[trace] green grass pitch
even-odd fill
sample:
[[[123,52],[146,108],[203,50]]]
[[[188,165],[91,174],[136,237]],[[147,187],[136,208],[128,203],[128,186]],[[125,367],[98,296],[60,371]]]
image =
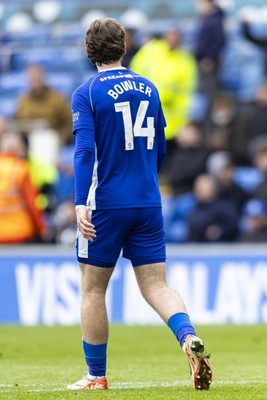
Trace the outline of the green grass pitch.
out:
[[[204,339],[208,351],[212,353],[211,361],[214,377],[214,381],[209,391],[195,391],[192,386],[187,363],[183,353],[169,330],[163,326],[147,327],[111,326],[108,356],[108,375],[110,391],[67,391],[66,385],[75,381],[86,371],[81,348],[81,336],[79,327],[0,327],[0,400],[35,399],[106,399],[130,400],[141,399],[178,399],[183,400],[208,399],[212,400],[221,399],[267,399],[267,326],[225,326],[197,327],[197,333]]]

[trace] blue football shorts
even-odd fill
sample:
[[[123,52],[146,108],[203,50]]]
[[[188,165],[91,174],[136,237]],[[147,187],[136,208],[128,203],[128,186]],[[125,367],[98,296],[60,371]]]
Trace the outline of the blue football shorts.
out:
[[[151,207],[149,208],[98,210],[92,211],[92,223],[95,227],[96,233],[96,238],[91,242],[84,238],[78,230],[76,241],[76,251],[78,262],[106,268],[114,267],[122,249],[123,251],[123,257],[129,259],[134,267],[142,265],[163,262],[166,260],[165,240],[165,232],[163,222],[162,211],[160,207]]]

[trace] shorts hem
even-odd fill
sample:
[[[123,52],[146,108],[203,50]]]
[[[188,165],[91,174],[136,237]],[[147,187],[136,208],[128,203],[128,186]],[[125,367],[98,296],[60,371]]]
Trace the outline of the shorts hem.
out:
[[[96,260],[85,258],[77,257],[78,262],[90,265],[97,267],[106,268],[111,268],[115,267],[116,262],[108,262]]]
[[[166,258],[150,259],[145,260],[143,259],[130,259],[129,257],[125,256],[123,257],[126,258],[130,260],[131,262],[133,267],[137,267],[139,266],[153,264],[160,263],[164,263],[166,262]]]

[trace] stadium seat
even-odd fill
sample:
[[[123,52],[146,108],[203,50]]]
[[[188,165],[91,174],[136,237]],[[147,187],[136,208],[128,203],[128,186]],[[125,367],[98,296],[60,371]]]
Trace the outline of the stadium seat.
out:
[[[15,50],[17,47],[26,51],[30,46],[31,47],[39,46],[48,44],[52,34],[52,29],[50,25],[41,24],[33,23],[27,30],[22,32],[18,35],[14,32],[9,32],[9,38]]]
[[[61,8],[62,6],[60,2],[51,0],[46,0],[48,1],[39,1],[34,3],[33,6],[33,14],[36,20],[40,22],[45,24],[47,23],[51,23],[57,20],[60,15]]]
[[[186,222],[182,220],[178,221],[176,221],[167,227],[166,228],[166,242],[169,243],[182,243],[186,241],[188,236],[188,226]]]
[[[80,22],[82,27],[82,28],[87,30],[91,22],[95,19],[100,18],[104,18],[108,16],[100,9],[91,9],[91,10],[85,13],[82,17]]]
[[[3,95],[4,91],[7,95],[9,93],[7,92],[13,93],[17,93],[21,91],[26,89],[27,85],[27,83],[25,79],[25,73],[21,71],[17,72],[9,72],[3,73],[0,77],[0,87],[1,95]]]
[[[196,9],[195,3],[194,1],[184,0],[178,0],[180,1],[173,2],[169,2],[168,5],[171,14],[177,16],[182,17],[180,16],[186,17],[195,15]]]
[[[18,98],[17,95],[5,95],[1,93],[0,100],[0,111],[1,115],[6,117],[9,118],[13,117],[16,111],[18,102]]]
[[[189,214],[195,206],[195,196],[191,193],[187,193],[176,197],[166,196],[162,196],[162,203],[163,215],[166,231],[166,241],[174,243],[181,243],[186,241],[188,231],[188,227],[186,219]]]
[[[31,28],[33,24],[33,20],[32,19],[27,12],[19,11],[10,16],[7,21],[6,20],[5,27],[6,31],[10,34],[20,34],[24,32],[26,32]]]
[[[43,66],[45,70],[56,71],[79,71],[88,69],[89,64],[83,49],[81,49],[78,47],[68,47],[60,48],[56,47],[46,47],[40,51],[39,47],[28,48],[26,51],[25,49],[14,52],[12,59],[12,65],[15,70],[20,70],[25,69],[28,65],[35,64],[39,64]]]
[[[5,8],[3,3],[1,1],[0,3],[0,19],[1,21],[4,15],[5,9]]]
[[[137,8],[130,8],[121,14],[120,18],[120,22],[125,26],[128,28],[135,29],[142,29],[147,26],[148,22],[148,18],[145,12]]]
[[[61,72],[51,72],[47,74],[46,75],[46,80],[47,84],[56,90],[64,94],[65,96],[70,97],[75,88],[80,84],[75,73]]]
[[[241,101],[252,101],[256,89],[263,79],[264,75],[263,66],[263,55],[261,50],[239,37],[224,49],[221,74],[221,81],[224,87],[230,91],[236,93],[238,97]]]
[[[56,27],[55,28],[53,32],[53,42],[56,47],[56,45],[71,46],[76,45],[80,43],[83,43],[84,39],[84,29],[82,28],[80,23],[74,22],[70,22],[72,23],[65,23],[60,25]]]
[[[223,52],[221,72],[220,79],[224,88],[232,92],[237,92],[239,88],[240,84],[240,69],[242,68],[240,62],[240,53],[238,47],[233,43],[230,45],[226,46]]]
[[[234,171],[234,179],[237,184],[246,191],[249,192],[253,191],[257,185],[261,183],[264,177],[262,172],[255,167],[236,167]]]
[[[208,103],[206,96],[201,93],[197,92],[195,92],[193,96],[192,103],[189,112],[189,118],[190,120],[195,122],[199,122],[203,121],[207,111]]]

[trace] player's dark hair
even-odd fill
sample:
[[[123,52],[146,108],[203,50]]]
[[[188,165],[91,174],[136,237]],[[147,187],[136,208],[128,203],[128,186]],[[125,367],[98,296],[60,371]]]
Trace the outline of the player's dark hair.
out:
[[[87,55],[93,64],[101,65],[104,64],[110,64],[114,62],[118,61],[122,58],[125,53],[125,37],[126,35],[125,30],[115,19],[109,18],[105,18],[101,19],[97,19],[92,22],[89,28],[86,33],[86,45]]]

